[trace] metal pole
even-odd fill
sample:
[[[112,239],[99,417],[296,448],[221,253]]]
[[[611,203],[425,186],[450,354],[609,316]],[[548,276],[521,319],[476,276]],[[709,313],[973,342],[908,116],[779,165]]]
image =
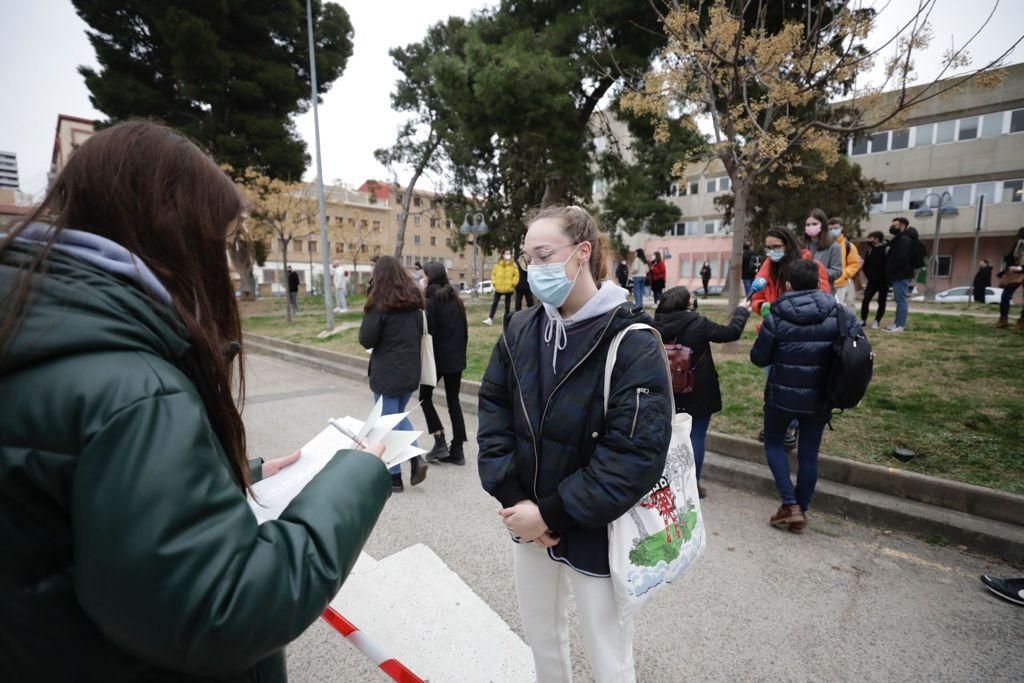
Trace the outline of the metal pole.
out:
[[[329,333],[334,327],[333,309],[334,305],[332,288],[327,285],[326,281],[329,271],[328,237],[326,224],[324,191],[318,116],[318,91],[315,60],[311,0],[307,0],[307,21],[311,84],[311,96],[314,119],[315,141],[315,153],[317,173],[318,207],[318,216],[323,256],[322,260],[324,284],[324,294],[326,313],[326,329]]]
[[[942,211],[944,204],[944,199],[949,193],[945,191],[939,197],[936,218],[936,225],[935,234],[933,242],[933,252],[931,262],[931,277],[928,278],[929,285],[926,289],[925,300],[934,302],[936,290],[936,280],[938,276],[938,265]]]
[[[978,257],[980,233],[982,225],[984,204],[985,202],[985,195],[983,194],[978,197],[978,207],[976,217],[976,226],[973,244],[972,269],[978,262]]]
[[[479,293],[477,285],[478,283],[478,248],[477,243],[479,235],[473,235],[473,286],[471,294],[472,299],[478,297]]]

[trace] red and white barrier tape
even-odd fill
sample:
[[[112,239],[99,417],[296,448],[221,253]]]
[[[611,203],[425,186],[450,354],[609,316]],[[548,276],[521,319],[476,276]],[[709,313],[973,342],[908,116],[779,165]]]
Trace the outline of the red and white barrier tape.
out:
[[[396,659],[392,657],[380,646],[363,633],[329,605],[322,615],[322,618],[372,661],[391,678],[399,683],[425,683],[424,679],[417,676]]]

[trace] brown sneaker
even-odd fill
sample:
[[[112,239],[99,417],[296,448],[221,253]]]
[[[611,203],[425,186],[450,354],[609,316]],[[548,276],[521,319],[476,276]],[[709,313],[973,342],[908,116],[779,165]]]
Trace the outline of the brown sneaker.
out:
[[[1019,319],[1016,325],[1016,329],[1019,331],[1024,331],[1024,317],[1020,318],[1022,319]]]
[[[796,534],[800,534],[804,533],[806,526],[806,514],[802,512],[802,518],[798,521],[791,522],[788,527],[789,531]]]
[[[1003,329],[1009,327],[1008,316],[1000,316],[995,326],[996,329]]]
[[[794,523],[805,523],[805,518],[798,505],[782,505],[770,519],[769,524],[773,526],[777,526],[788,525]]]

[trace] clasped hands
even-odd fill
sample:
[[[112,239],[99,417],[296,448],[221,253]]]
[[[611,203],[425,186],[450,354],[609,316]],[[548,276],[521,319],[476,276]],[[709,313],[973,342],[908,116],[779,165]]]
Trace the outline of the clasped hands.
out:
[[[543,547],[548,548],[552,547],[559,542],[559,538],[549,530],[539,511],[537,504],[529,500],[523,500],[511,507],[502,509],[499,513],[507,529],[516,536],[528,542],[534,542]]]

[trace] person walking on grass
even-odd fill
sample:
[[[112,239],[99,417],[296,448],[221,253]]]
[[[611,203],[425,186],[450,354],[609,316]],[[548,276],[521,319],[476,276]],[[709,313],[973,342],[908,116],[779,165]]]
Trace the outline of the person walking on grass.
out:
[[[445,266],[437,261],[426,264],[425,273],[427,283],[425,292],[428,329],[432,337],[435,361],[439,381],[443,379],[448,412],[452,427],[452,440],[450,445],[446,444],[443,425],[432,401],[434,386],[421,385],[419,396],[428,429],[434,437],[434,446],[424,457],[429,462],[441,462],[458,465],[465,465],[463,444],[467,439],[465,423],[460,401],[461,379],[465,368],[468,340],[468,329],[465,308],[461,298],[450,285]]]
[[[709,295],[709,284],[712,274],[712,270],[708,261],[704,261],[702,267],[699,272],[702,283],[703,290],[703,294],[706,299]]]
[[[373,267],[373,288],[366,301],[359,332],[359,342],[366,349],[372,349],[368,370],[370,387],[375,401],[382,400],[383,415],[403,413],[413,393],[419,389],[421,374],[421,338],[425,330],[423,292],[393,256],[380,256]],[[425,479],[428,467],[419,455],[410,460],[411,471],[410,484],[416,486]],[[404,489],[400,465],[389,469],[393,492],[401,493]],[[413,425],[406,417],[398,424],[397,429],[413,431]]]
[[[811,210],[804,223],[805,247],[811,252],[812,258],[822,264],[825,268],[829,278],[830,292],[834,294],[836,280],[843,274],[843,256],[841,247],[835,243],[829,231],[825,229],[828,219],[823,210],[816,208]]]
[[[901,333],[906,329],[909,313],[909,301],[912,280],[916,269],[923,265],[922,254],[924,250],[919,241],[916,229],[910,226],[906,217],[898,217],[893,220],[889,230],[893,237],[890,241],[886,263],[886,277],[891,286],[896,304],[895,322],[884,330],[888,333]]]
[[[650,269],[650,282],[653,300],[656,306],[661,300],[666,282],[666,267],[664,262],[661,257],[660,252],[655,252],[653,258]]]
[[[992,265],[988,259],[980,259],[979,266],[972,283],[972,297],[974,302],[982,304],[986,303],[986,289],[991,287],[992,277]]]
[[[643,307],[643,298],[650,269],[648,262],[643,249],[636,249],[635,256],[630,268],[630,277],[633,290],[634,304],[639,307]]]
[[[494,316],[498,308],[499,302],[504,297],[504,316],[503,320],[507,320],[510,314],[511,298],[519,282],[519,269],[514,261],[510,250],[504,250],[501,259],[496,262],[492,269],[491,278],[493,289],[493,300],[488,318],[482,322],[486,325],[492,325]]]
[[[1000,317],[996,327],[1005,328],[1009,326],[1008,322],[1010,306],[1014,294],[1024,281],[1024,226],[1018,230],[1014,246],[1004,259],[1005,268],[999,275],[1003,291],[1000,303]],[[1024,330],[1024,306],[1022,306],[1021,314],[1016,326],[1018,330]]]
[[[332,274],[333,284],[336,295],[336,302],[335,312],[340,313],[344,313],[348,311],[347,300],[347,289],[350,276],[348,271],[342,269],[340,262],[334,262]]]
[[[5,561],[0,564],[0,670],[4,681],[179,681],[284,683],[288,678],[284,647],[309,629],[341,588],[390,495],[380,444],[337,452],[276,519],[258,524],[247,499],[255,482],[275,475],[302,455],[266,460],[251,458],[236,396],[244,394],[245,344],[224,247],[234,236],[245,207],[236,187],[212,159],[175,130],[145,121],[128,121],[98,131],[76,150],[35,211],[0,238],[0,395],[8,397],[0,414],[0,523]]]
[[[737,341],[742,334],[750,314],[750,304],[745,301],[736,308],[728,325],[720,325],[693,311],[689,289],[680,286],[668,289],[655,312],[655,325],[666,344],[680,344],[692,350],[690,364],[693,374],[693,390],[689,393],[675,395],[676,413],[689,413],[692,418],[690,437],[694,453],[699,496],[704,499],[706,491],[700,480],[705,452],[705,442],[712,415],[722,410],[722,400],[718,377],[710,344]]]
[[[871,329],[879,329],[885,313],[888,295],[889,285],[886,274],[889,243],[885,240],[884,235],[881,231],[875,231],[868,234],[869,248],[864,258],[863,271],[866,280],[866,284],[863,293],[861,307],[861,325],[866,327],[872,299],[877,296],[877,304],[874,321],[871,325]]]
[[[621,287],[628,290],[629,286],[629,270],[624,253],[622,260],[621,258],[615,270],[615,278]]]
[[[661,344],[648,330],[625,334],[613,370],[607,414],[603,407],[605,362],[613,337],[632,323],[651,322],[650,317],[627,303],[625,291],[605,278],[604,237],[593,218],[581,207],[553,207],[540,211],[529,226],[523,250],[532,289],[543,305],[515,314],[494,349],[479,391],[479,472],[482,486],[500,505],[499,513],[511,537],[514,578],[521,619],[533,656],[537,682],[571,681],[568,594],[572,585],[593,677],[598,681],[635,681],[632,618],[622,614],[610,579],[608,526],[641,499],[662,476],[671,434],[670,383]]]
[[[518,281],[515,290],[515,311],[520,311],[523,306],[524,299],[528,308],[534,306],[534,297],[530,289],[526,271],[521,264],[517,261],[516,266],[518,270]]]
[[[846,305],[852,308],[855,302],[855,289],[854,280],[862,265],[862,260],[856,247],[843,234],[844,228],[840,219],[834,217],[828,219],[829,236],[839,248],[841,255],[841,272],[834,282],[835,293],[834,294],[837,304]]]
[[[300,282],[299,274],[294,271],[292,267],[288,266],[287,271],[288,305],[292,313],[296,315],[299,311],[298,300],[297,300]]]
[[[819,289],[819,274],[815,263],[800,258],[790,264],[785,280],[785,292],[771,308],[771,314],[764,322],[750,352],[751,361],[756,365],[770,368],[764,394],[764,440],[766,456],[782,503],[769,522],[772,526],[787,526],[792,533],[803,533],[817,480],[817,467],[820,444],[828,418],[826,405],[828,377],[834,355],[833,344],[839,335],[839,321],[835,299]],[[790,469],[783,441],[788,427],[795,418],[799,424],[797,485],[794,490],[790,477]],[[860,325],[850,315],[848,331],[851,337],[860,333]]]

